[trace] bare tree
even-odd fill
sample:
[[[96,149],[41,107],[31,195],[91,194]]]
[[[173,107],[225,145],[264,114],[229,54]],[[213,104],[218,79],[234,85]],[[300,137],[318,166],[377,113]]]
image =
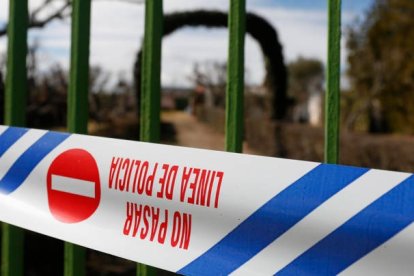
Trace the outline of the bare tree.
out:
[[[60,6],[56,7],[56,1],[50,0],[44,0],[41,5],[40,5],[30,12],[29,19],[28,28],[42,28],[52,21],[56,19],[63,19],[69,16],[71,12],[70,10],[71,0],[62,0]],[[7,24],[0,29],[0,37],[7,34]],[[46,12],[46,15],[40,16],[40,15]]]
[[[63,0],[59,1],[53,0],[43,0],[43,2],[37,7],[31,11],[30,10],[28,28],[42,28],[54,20],[62,20],[71,16],[71,6],[72,0]],[[146,0],[94,0],[97,1],[111,1],[124,2],[134,4],[142,4]],[[7,24],[0,28],[0,37],[7,34]]]
[[[203,87],[205,90],[205,96],[209,99],[205,99],[208,103],[208,105],[216,106],[225,107],[225,94],[227,78],[227,66],[226,62],[207,61],[203,63],[195,63],[192,74],[189,78],[196,87]]]

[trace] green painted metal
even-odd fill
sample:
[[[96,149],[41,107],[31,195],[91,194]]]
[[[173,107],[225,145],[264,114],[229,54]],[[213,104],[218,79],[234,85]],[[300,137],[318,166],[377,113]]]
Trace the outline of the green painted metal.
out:
[[[71,52],[70,81],[68,91],[68,111],[67,115],[68,119],[67,123],[69,132],[87,134],[88,114],[89,73],[89,56],[90,32],[91,0],[74,0],[72,3],[72,21]],[[64,276],[78,276],[85,275],[85,261],[86,249],[82,247],[69,243],[65,243],[64,254]]]
[[[339,154],[340,110],[340,51],[341,29],[341,0],[328,0],[328,55],[327,78],[327,88],[325,102],[325,162],[330,163],[338,163]]]
[[[64,252],[64,274],[65,276],[74,275],[72,276],[79,275],[85,275],[85,266],[86,252],[85,248],[69,243],[65,243]]]
[[[145,7],[145,30],[143,47],[142,52],[143,56],[142,61],[141,99],[140,130],[140,138],[142,141],[158,143],[160,138],[160,94],[161,86],[160,82],[161,68],[161,45],[163,25],[163,2],[160,0],[155,1],[151,0],[147,0]]]
[[[245,39],[246,17],[246,5],[245,0],[230,0],[230,4],[228,24],[229,28],[229,41],[228,56],[227,79],[226,104],[226,150],[232,152],[242,152],[243,138],[244,95],[244,49]]]
[[[22,16],[28,14],[27,0],[11,0],[10,4],[8,32],[8,45],[7,68],[6,84],[5,107],[5,123],[10,125],[21,126],[25,126],[26,116],[27,80],[26,66],[27,44],[27,30],[28,20],[27,16]]]
[[[23,245],[24,237],[24,230],[20,228],[7,224],[3,223],[2,232],[2,251],[1,274],[3,276],[16,276],[23,275],[23,255],[24,243]]]
[[[89,55],[90,33],[90,22],[91,0],[74,0],[72,3],[72,24],[71,47],[70,81],[68,90],[68,131],[83,134],[87,133],[88,113],[89,70]]]
[[[156,276],[157,274],[158,269],[157,268],[142,264],[137,264],[137,276]]]
[[[5,99],[5,125],[24,126],[26,121],[27,76],[26,64],[27,46],[28,4],[26,0],[10,0],[9,13],[8,36],[8,52],[6,84]],[[16,276],[23,275],[23,250],[24,230],[17,227],[3,223],[2,228],[2,243],[1,266],[1,276]]]
[[[162,42],[163,20],[163,0],[147,0],[145,6],[145,29],[144,40],[142,50],[142,68],[141,91],[140,126],[140,141],[158,143],[160,139],[160,122],[161,74],[161,52]],[[137,275],[144,276],[148,276],[157,275],[158,269],[142,264],[137,264]]]

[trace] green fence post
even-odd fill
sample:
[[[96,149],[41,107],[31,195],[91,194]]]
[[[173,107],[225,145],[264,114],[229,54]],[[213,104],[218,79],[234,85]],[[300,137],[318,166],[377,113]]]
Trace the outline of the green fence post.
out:
[[[73,0],[72,5],[72,22],[71,47],[70,81],[68,91],[68,131],[78,133],[87,134],[88,112],[89,73],[89,55],[90,33],[90,22],[91,0]]]
[[[227,73],[226,107],[226,150],[233,152],[242,152],[243,141],[244,91],[244,51],[246,20],[246,5],[245,0],[230,0],[230,4],[228,24],[229,32],[228,64]]]
[[[24,241],[24,230],[20,228],[4,223],[3,222],[2,235],[2,252],[1,275],[4,276],[18,276],[23,275],[23,270],[24,264],[23,259]]]
[[[140,124],[140,141],[159,143],[160,138],[160,118],[161,70],[161,53],[163,22],[163,0],[147,0],[145,6],[145,28],[144,41],[142,49],[142,66]],[[157,269],[153,267],[142,264],[137,264],[137,275],[148,276],[157,274]]]
[[[27,0],[10,0],[9,12],[8,33],[7,73],[6,80],[5,103],[5,125],[24,126],[26,121],[27,76],[26,66],[27,46],[28,5]],[[23,243],[24,237],[24,233],[23,229],[3,223],[2,228],[2,245],[1,276],[16,276],[23,275],[23,252],[24,248]]]
[[[341,0],[328,0],[328,51],[327,74],[327,89],[325,99],[325,162],[330,163],[338,163],[339,154],[340,110],[340,51],[341,29]]]
[[[82,134],[87,134],[88,114],[89,71],[89,55],[90,33],[91,0],[73,0],[72,7],[71,51],[70,80],[68,91],[68,104],[67,119],[68,131]],[[85,267],[86,249],[82,247],[69,243],[65,243],[64,254],[64,276],[78,276],[85,275]]]
[[[142,52],[143,57],[142,66],[141,97],[140,131],[140,138],[142,141],[158,143],[160,138],[160,94],[161,86],[160,82],[161,68],[161,44],[163,24],[163,5],[162,0],[147,0],[145,7],[145,30],[143,47]]]

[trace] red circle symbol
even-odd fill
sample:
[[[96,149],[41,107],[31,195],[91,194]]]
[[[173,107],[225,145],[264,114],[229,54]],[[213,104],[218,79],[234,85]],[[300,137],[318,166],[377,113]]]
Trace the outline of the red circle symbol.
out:
[[[82,221],[88,218],[94,213],[98,206],[100,201],[101,193],[100,181],[98,167],[94,158],[90,153],[82,149],[72,149],[64,152],[57,157],[50,166],[47,175],[47,184],[48,202],[51,213],[58,220],[67,223],[74,223]]]

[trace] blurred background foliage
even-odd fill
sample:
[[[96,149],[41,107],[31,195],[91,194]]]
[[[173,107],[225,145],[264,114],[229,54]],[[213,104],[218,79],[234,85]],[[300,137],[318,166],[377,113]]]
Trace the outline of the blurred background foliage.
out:
[[[370,10],[365,20],[350,27],[346,38],[349,52],[348,61],[349,65],[347,73],[350,81],[350,91],[344,94],[344,123],[347,129],[360,130],[376,133],[384,132],[413,134],[414,130],[414,19],[414,0],[378,0]]]

